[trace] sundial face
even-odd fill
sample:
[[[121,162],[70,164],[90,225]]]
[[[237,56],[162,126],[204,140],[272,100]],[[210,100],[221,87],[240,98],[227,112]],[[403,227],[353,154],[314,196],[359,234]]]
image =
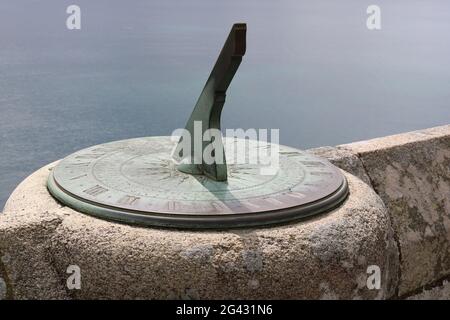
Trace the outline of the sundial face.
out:
[[[64,203],[80,211],[104,218],[138,224],[195,228],[207,228],[238,227],[278,223],[297,219],[329,209],[344,199],[347,193],[346,182],[341,172],[327,161],[290,147],[279,146],[279,158],[278,169],[268,174],[263,169],[262,163],[267,163],[271,154],[260,149],[271,148],[275,145],[248,140],[245,149],[245,162],[241,163],[230,157],[235,149],[235,145],[239,140],[233,139],[225,142],[228,166],[228,181],[215,181],[202,175],[192,175],[178,171],[171,155],[176,143],[171,141],[171,137],[147,137],[113,142],[95,146],[82,150],[66,157],[54,168],[49,180],[49,188],[53,195]],[[257,156],[260,162],[253,161]]]

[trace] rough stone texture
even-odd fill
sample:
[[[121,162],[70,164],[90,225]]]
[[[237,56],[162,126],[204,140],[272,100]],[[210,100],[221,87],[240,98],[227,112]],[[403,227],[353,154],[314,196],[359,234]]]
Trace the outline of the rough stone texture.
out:
[[[0,276],[4,279],[7,292],[6,298],[12,298],[13,292],[16,299],[23,299],[37,297],[44,299],[60,299],[66,297],[64,288],[58,278],[53,265],[51,250],[48,242],[52,234],[61,221],[65,211],[56,201],[46,201],[48,194],[46,187],[42,188],[44,183],[33,177],[39,176],[44,177],[49,171],[47,167],[32,175],[18,186],[6,204],[4,210],[4,214],[0,214]],[[31,197],[36,199],[40,198],[44,201],[26,201]],[[12,208],[18,208],[12,214],[7,212]]]
[[[336,166],[356,176],[366,183],[371,186],[370,178],[369,178],[361,161],[358,156],[351,152],[345,149],[341,149],[334,147],[328,147],[321,147],[307,150],[308,152],[313,154],[327,159]]]
[[[162,229],[141,228],[103,221],[60,206],[46,191],[45,184],[49,167],[44,167],[25,180],[11,196],[0,219],[0,252],[9,258],[0,265],[8,277],[7,286],[12,298],[189,298],[194,299],[247,298],[288,298],[333,299],[337,298],[362,299],[387,298],[392,296],[397,285],[398,255],[388,215],[382,202],[369,186],[347,173],[351,194],[342,206],[331,212],[306,221],[269,228],[222,231],[182,231]],[[69,290],[64,287],[69,275],[65,272],[70,264],[81,267],[81,290]],[[366,285],[368,265],[378,265],[382,271],[381,290],[369,290]]]
[[[450,283],[447,281],[443,281],[442,285],[429,289],[425,289],[420,293],[407,298],[409,300],[450,300]]]
[[[23,182],[10,197],[0,221],[0,298],[303,298],[390,298],[396,290],[396,297],[412,299],[450,299],[448,279],[450,274],[450,125],[430,129],[338,146],[313,149],[308,152],[328,158],[331,162],[358,177],[366,184],[348,174],[352,194],[342,207],[331,213],[310,220],[281,227],[227,232],[195,232],[136,228],[103,221],[80,214],[58,204],[49,195],[45,188],[45,179],[51,165],[38,171]],[[367,265],[375,264],[381,266],[383,278],[381,291],[370,291],[365,286]],[[66,268],[71,264],[78,264],[82,271],[82,291],[70,291],[66,289]],[[388,215],[379,198],[370,190],[369,185],[379,194],[388,208]]]
[[[444,277],[450,275],[450,125],[339,146],[336,149],[349,151],[358,157],[362,163],[373,187],[383,200],[388,209],[399,246],[401,269],[399,292],[401,296]]]

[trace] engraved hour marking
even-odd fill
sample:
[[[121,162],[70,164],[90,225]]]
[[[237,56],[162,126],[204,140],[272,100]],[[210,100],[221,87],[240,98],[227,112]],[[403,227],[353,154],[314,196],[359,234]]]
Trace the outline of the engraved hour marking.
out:
[[[90,165],[90,162],[84,162],[80,163],[72,163],[66,164],[66,167],[78,167],[76,168],[81,167],[86,167]]]
[[[141,197],[130,196],[132,195],[127,195],[123,197],[118,201],[119,204],[128,205],[132,205],[136,203],[140,198]]]
[[[249,207],[257,208],[261,207],[255,204],[250,202],[251,201],[245,200],[240,202],[242,203],[241,204],[245,207],[247,207],[247,206]]]
[[[284,203],[274,198],[266,198],[263,200],[265,200],[270,203],[276,205],[281,205]]]
[[[99,153],[105,154],[111,151],[117,151],[122,149],[123,148],[107,149],[109,148],[100,147],[99,148],[95,148],[88,151],[90,152]]]
[[[300,152],[292,151],[280,151],[279,153],[288,157],[293,157],[301,155],[301,153]]]
[[[99,185],[96,185],[83,191],[84,192],[90,195],[95,196],[96,196],[108,191],[109,190]]]
[[[167,205],[168,210],[173,211],[176,209],[176,202],[174,201],[169,201],[168,200]]]
[[[227,211],[228,213],[229,209],[224,203],[215,201],[210,203],[212,204],[211,205],[215,210],[220,211]]]
[[[78,159],[97,159],[106,154],[104,153],[99,153],[97,154],[85,154],[79,155],[74,158]]]
[[[314,176],[329,176],[334,175],[332,174],[334,173],[330,172],[314,171],[309,173]]]
[[[83,177],[86,177],[87,175],[88,174],[84,174],[77,176],[69,179],[71,180],[75,180],[79,179]]]
[[[287,193],[287,195],[293,197],[298,198],[300,199],[305,197],[305,195],[301,193],[297,192],[289,192],[291,193]]]
[[[312,167],[317,166],[324,167],[325,165],[324,163],[317,161],[301,161],[299,162],[307,166],[314,166]]]

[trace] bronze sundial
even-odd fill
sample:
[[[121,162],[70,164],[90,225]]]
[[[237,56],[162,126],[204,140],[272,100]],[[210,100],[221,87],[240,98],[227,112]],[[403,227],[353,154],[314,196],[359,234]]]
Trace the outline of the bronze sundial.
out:
[[[213,141],[216,147],[212,162],[199,159],[193,144],[190,152],[179,151],[185,137],[175,141],[169,136],[138,138],[111,142],[87,148],[70,155],[58,163],[49,176],[48,189],[55,198],[75,210],[101,218],[139,225],[185,228],[228,228],[277,224],[300,219],[332,209],[341,203],[348,194],[347,182],[340,170],[325,160],[293,148],[260,141],[215,137],[201,143],[201,152]],[[235,24],[232,29],[189,119],[185,129],[194,136],[195,123],[202,123],[201,134],[210,129],[220,129],[220,114],[225,101],[225,93],[240,64],[246,49],[246,24]],[[246,144],[244,159],[251,159],[265,154],[260,149],[278,149],[278,167],[273,174],[265,174],[259,163],[248,161],[244,163],[229,161],[228,157],[239,143]]]

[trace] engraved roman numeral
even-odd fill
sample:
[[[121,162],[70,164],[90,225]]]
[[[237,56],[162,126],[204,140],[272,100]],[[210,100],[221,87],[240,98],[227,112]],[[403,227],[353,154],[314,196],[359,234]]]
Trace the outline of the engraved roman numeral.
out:
[[[79,155],[74,158],[78,159],[97,159],[106,154],[104,153],[99,153],[97,154],[87,154]]]
[[[84,192],[90,195],[95,196],[96,196],[108,191],[108,189],[103,187],[99,185],[96,185],[83,191]]]
[[[314,171],[309,173],[312,175],[317,176],[330,176],[334,174],[331,172],[318,171]]]
[[[75,168],[86,167],[90,165],[90,162],[84,162],[80,163],[72,163],[66,164],[66,168]]]
[[[305,195],[299,192],[292,192],[285,194],[288,195],[288,196],[296,198],[301,199],[305,197]]]
[[[301,155],[301,153],[300,152],[292,151],[280,151],[279,153],[288,157],[293,157]]]
[[[265,198],[264,200],[274,205],[281,205],[284,203],[278,200],[279,199],[272,198]]]
[[[100,152],[104,154],[109,151],[108,150],[107,148],[99,147],[100,148],[95,148],[90,150],[90,151],[95,152]]]
[[[242,200],[244,201],[241,201],[241,204],[245,207],[261,208],[260,207],[260,206],[250,202],[251,201],[246,200]]]
[[[212,202],[211,201],[211,205],[215,210],[220,211],[227,211],[228,213],[229,209],[224,203],[216,201]]]
[[[171,211],[177,210],[176,209],[176,202],[174,201],[168,201],[167,204],[167,209]]]
[[[71,180],[76,180],[87,176],[87,174],[83,174],[72,178],[69,179]]]
[[[127,195],[123,197],[118,201],[119,204],[128,205],[132,205],[136,203],[140,198],[141,197],[130,196],[132,195]]]
[[[313,167],[317,166],[320,167],[324,167],[325,165],[325,164],[319,161],[299,161],[303,164],[307,166],[311,166]]]

